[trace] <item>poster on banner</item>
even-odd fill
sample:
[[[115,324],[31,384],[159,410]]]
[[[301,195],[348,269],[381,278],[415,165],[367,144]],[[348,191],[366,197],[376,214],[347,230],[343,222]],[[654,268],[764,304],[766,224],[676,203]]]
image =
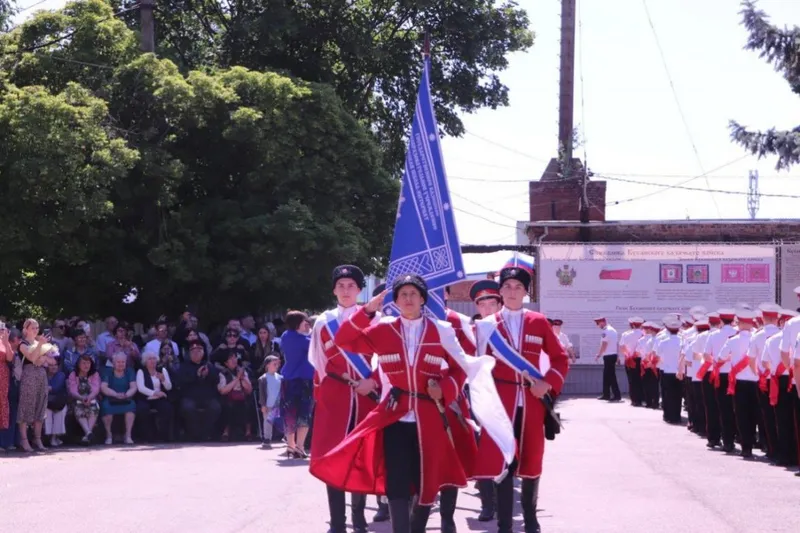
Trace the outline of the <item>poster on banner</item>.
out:
[[[800,286],[800,244],[785,244],[781,246],[781,288],[780,293],[781,299],[780,303],[783,307],[796,310],[800,305],[800,301],[794,291],[796,287]]]
[[[647,245],[625,244],[593,245],[576,244],[564,245],[541,245],[539,252],[539,299],[541,311],[549,317],[564,320],[563,330],[570,338],[576,351],[577,364],[593,364],[600,344],[600,332],[593,319],[603,315],[620,334],[628,328],[628,317],[639,316],[647,320],[659,321],[669,312],[686,313],[691,306],[700,305],[712,310],[741,303],[757,304],[774,301],[776,292],[776,247],[768,245]]]

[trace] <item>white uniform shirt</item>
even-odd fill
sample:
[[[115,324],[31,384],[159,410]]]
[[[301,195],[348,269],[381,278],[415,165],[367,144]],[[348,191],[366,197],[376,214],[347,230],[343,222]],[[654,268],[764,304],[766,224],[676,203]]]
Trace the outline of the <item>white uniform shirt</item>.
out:
[[[603,356],[609,355],[613,355],[617,354],[618,346],[618,335],[616,330],[611,326],[607,324],[605,328],[603,328],[601,336],[602,338],[601,342],[606,341],[606,346],[603,352]]]
[[[676,374],[678,370],[678,363],[680,354],[681,340],[678,334],[668,334],[668,336],[660,341],[656,350],[656,354],[660,359],[658,363],[658,368],[662,370],[665,374]]]
[[[637,343],[636,350],[636,354],[641,357],[645,357],[650,351],[650,347],[652,344],[654,337],[650,334],[646,334],[641,337]]]
[[[743,330],[728,339],[720,350],[719,355],[719,359],[730,357],[730,361],[726,366],[732,367],[737,365],[742,359],[749,356],[749,351],[752,335],[750,331]],[[758,381],[758,376],[754,374],[749,365],[739,372],[736,377],[736,381]]]
[[[800,335],[800,316],[794,317],[785,323],[783,330],[783,335],[780,346],[780,350],[783,352],[791,352],[795,345],[799,335]]]
[[[762,365],[764,361],[769,361],[771,372],[771,376],[776,376],[777,369],[782,360],[781,357],[781,350],[780,348],[783,337],[783,332],[779,330],[776,334],[768,338],[765,343],[761,356]],[[780,375],[788,375],[788,369],[785,369]]]
[[[558,336],[557,336],[560,343],[565,350],[567,350],[572,347],[572,344],[569,339],[567,335],[563,331],[559,331]]]
[[[696,376],[702,364],[702,358],[706,350],[708,340],[712,332],[711,330],[705,330],[707,331],[699,332],[694,338],[687,350],[688,352],[686,356],[688,359],[690,356],[694,363],[692,367],[691,376],[693,382],[702,381]]]
[[[765,369],[762,364],[762,354],[763,354],[767,339],[773,336],[781,330],[776,325],[768,324],[752,335],[749,350],[749,356],[753,358],[756,362],[756,368],[762,373]]]
[[[737,330],[731,325],[723,325],[720,329],[716,330],[709,336],[706,348],[705,353],[710,355],[714,363],[717,363],[721,357],[719,354],[723,346],[728,339],[737,333]],[[731,367],[730,360],[720,368],[720,373],[729,373]]]
[[[681,353],[684,357],[685,365],[687,372],[693,367],[693,354],[690,348],[694,340],[698,334],[698,332],[694,326],[684,331],[681,340]]]
[[[633,357],[639,340],[641,339],[644,334],[641,329],[632,329],[623,333],[619,340],[620,348],[624,346],[627,352],[627,357]],[[622,352],[621,348],[620,353]]]

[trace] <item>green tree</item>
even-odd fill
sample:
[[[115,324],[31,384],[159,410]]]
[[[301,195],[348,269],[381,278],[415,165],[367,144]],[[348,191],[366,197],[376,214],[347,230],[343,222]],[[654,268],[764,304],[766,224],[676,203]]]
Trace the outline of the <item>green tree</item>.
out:
[[[533,39],[527,15],[514,1],[474,0],[403,0],[395,3],[370,0],[311,0],[307,2],[277,2],[266,0],[235,2],[216,0],[166,0],[160,3],[157,16],[160,51],[186,68],[214,65],[238,65],[257,70],[278,70],[308,81],[331,84],[352,114],[372,127],[384,150],[386,167],[395,172],[402,168],[405,154],[405,140],[410,126],[421,68],[422,33],[426,30],[430,32],[432,47],[431,85],[438,122],[444,133],[457,136],[465,133],[458,111],[471,112],[484,107],[495,108],[509,104],[508,88],[500,81],[499,73],[507,67],[509,53],[528,50]],[[135,27],[138,23],[133,16],[128,21]]]
[[[105,184],[111,212],[71,228],[71,239],[82,242],[87,254],[80,261],[52,259],[37,272],[41,298],[48,308],[66,308],[83,313],[119,313],[122,298],[132,286],[138,289],[138,300],[127,308],[129,316],[150,319],[165,311],[173,317],[187,304],[195,304],[204,318],[222,318],[253,307],[286,309],[289,305],[316,306],[330,302],[330,270],[336,263],[354,261],[373,271],[385,262],[392,229],[385,216],[396,208],[397,183],[382,170],[380,151],[369,131],[350,115],[331,87],[296,80],[271,72],[257,72],[240,67],[181,73],[174,62],[136,53],[135,34],[111,16],[111,8],[98,0],[67,5],[60,13],[41,15],[3,40],[6,50],[36,50],[15,53],[7,64],[9,80],[41,85],[54,92],[72,77],[102,96],[107,107],[103,124],[108,136],[126,144],[137,156],[124,178]],[[72,38],[41,46],[73,31]]]
[[[759,52],[760,56],[774,65],[776,71],[782,74],[795,94],[800,95],[800,27],[786,28],[779,28],[771,24],[767,15],[757,8],[755,1],[747,0],[742,3],[743,24],[749,33],[746,49]],[[752,131],[735,121],[731,121],[730,126],[733,140],[760,158],[769,155],[777,156],[777,169],[789,168],[800,161],[800,125],[786,131],[774,128],[764,131]]]

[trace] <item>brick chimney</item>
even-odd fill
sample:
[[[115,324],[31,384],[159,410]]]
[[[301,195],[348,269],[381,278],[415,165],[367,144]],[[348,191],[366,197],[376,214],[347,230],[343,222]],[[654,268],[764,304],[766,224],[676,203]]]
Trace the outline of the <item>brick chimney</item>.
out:
[[[533,181],[529,183],[530,222],[536,222],[557,220],[564,221],[578,221],[580,217],[581,180],[584,172],[583,162],[576,158],[572,158],[572,166],[569,179],[562,177],[558,160],[554,158],[549,163],[539,181]],[[588,181],[587,186],[587,195],[590,203],[589,216],[590,221],[605,221],[606,182],[600,181]]]

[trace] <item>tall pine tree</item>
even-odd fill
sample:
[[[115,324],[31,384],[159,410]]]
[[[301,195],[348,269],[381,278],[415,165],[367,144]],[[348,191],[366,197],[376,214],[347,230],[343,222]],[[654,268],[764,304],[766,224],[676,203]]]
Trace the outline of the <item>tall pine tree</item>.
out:
[[[784,76],[794,93],[800,95],[800,26],[779,28],[769,22],[769,17],[761,10],[757,9],[755,0],[744,0],[742,4],[743,24],[750,33],[745,49],[758,51],[760,56],[774,65],[775,69]],[[766,131],[751,131],[734,120],[730,124],[732,139],[752,153],[761,157],[772,155],[778,156],[777,169],[786,169],[800,161],[800,125],[788,130],[780,130],[774,127]]]

